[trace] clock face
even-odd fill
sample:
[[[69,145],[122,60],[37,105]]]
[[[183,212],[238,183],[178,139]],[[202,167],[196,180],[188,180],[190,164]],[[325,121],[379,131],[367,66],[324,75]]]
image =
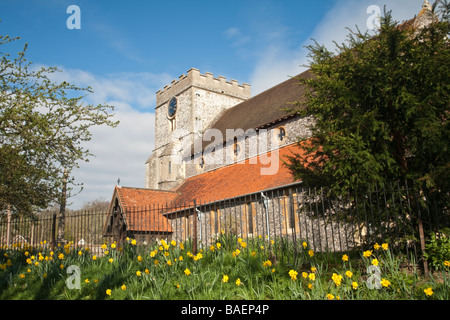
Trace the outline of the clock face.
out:
[[[168,109],[168,116],[169,118],[173,118],[175,116],[177,109],[177,100],[174,96],[169,102]]]

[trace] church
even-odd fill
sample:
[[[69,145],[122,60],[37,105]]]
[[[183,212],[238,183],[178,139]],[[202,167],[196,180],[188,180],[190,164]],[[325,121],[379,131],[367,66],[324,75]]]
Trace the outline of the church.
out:
[[[209,205],[207,223],[213,225],[210,232],[203,232],[202,236],[217,234],[227,223],[223,204],[233,198],[233,206],[246,211],[246,215],[253,211],[253,217],[245,218],[246,226],[250,220],[251,227],[256,230],[261,199],[267,192],[286,195],[300,185],[302,181],[295,181],[283,161],[299,149],[296,144],[299,138],[307,138],[309,134],[308,125],[312,119],[298,117],[297,113],[285,111],[302,98],[304,88],[299,85],[297,77],[312,77],[308,71],[287,80],[255,96],[250,98],[250,85],[233,80],[228,81],[222,76],[215,77],[210,73],[202,74],[198,69],[192,68],[156,93],[155,124],[155,147],[145,164],[145,188],[116,186],[109,210],[110,215],[103,234],[117,234],[117,229],[113,230],[115,225],[126,226],[120,233],[147,241],[152,237],[169,236],[176,232],[178,241],[192,234],[193,202],[201,206]]]
[[[313,76],[309,69],[251,98],[250,85],[206,72],[202,74],[198,69],[192,68],[156,93],[155,122],[155,146],[145,164],[145,188],[138,188],[119,186],[115,187],[103,233],[105,236],[120,237],[130,236],[145,242],[151,239],[170,238],[182,241],[196,234],[205,239],[210,239],[219,233],[227,230],[245,237],[263,234],[268,237],[295,233],[300,226],[298,219],[299,200],[296,196],[300,191],[302,181],[295,181],[284,163],[288,157],[300,152],[297,142],[310,136],[309,127],[314,119],[301,117],[291,110],[295,102],[300,108],[305,88],[299,85],[298,77],[309,78]],[[418,16],[404,23],[420,28],[432,18],[431,5],[426,0]]]

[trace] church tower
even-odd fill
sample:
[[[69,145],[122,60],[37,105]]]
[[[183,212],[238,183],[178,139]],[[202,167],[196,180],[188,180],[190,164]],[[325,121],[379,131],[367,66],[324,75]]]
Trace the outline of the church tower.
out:
[[[155,148],[145,165],[146,170],[145,187],[152,189],[169,190],[182,182],[185,177],[185,165],[182,160],[181,151],[186,149],[185,141],[192,141],[197,137],[216,119],[220,116],[222,112],[249,98],[250,98],[250,85],[245,83],[241,85],[235,80],[227,81],[225,77],[220,76],[216,78],[210,73],[201,74],[198,69],[192,68],[186,74],[181,75],[178,79],[174,80],[156,93],[155,122]]]

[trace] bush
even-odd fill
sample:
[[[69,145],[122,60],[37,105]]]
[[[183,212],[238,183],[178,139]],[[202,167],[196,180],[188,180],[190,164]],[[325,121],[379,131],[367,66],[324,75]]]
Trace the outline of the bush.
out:
[[[439,234],[433,233],[431,234],[427,244],[425,246],[425,253],[424,255],[432,269],[439,270],[444,267],[444,261],[450,261],[450,236],[449,238],[450,230],[448,229],[443,229]]]

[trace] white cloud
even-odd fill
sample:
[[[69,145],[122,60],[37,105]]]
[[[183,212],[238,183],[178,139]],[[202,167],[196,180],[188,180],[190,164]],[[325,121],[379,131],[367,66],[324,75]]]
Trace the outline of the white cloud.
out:
[[[93,135],[91,141],[85,143],[85,147],[94,155],[89,162],[80,162],[80,167],[72,172],[75,177],[77,183],[83,183],[83,191],[75,196],[68,199],[73,209],[79,209],[84,203],[98,199],[105,199],[109,201],[112,195],[113,189],[119,177],[122,185],[138,187],[143,187],[145,182],[145,162],[150,155],[154,147],[155,122],[154,111],[156,92],[173,78],[167,74],[137,73],[118,73],[105,76],[98,76],[84,70],[59,68],[62,72],[50,75],[54,81],[66,81],[81,87],[90,86],[94,92],[85,98],[87,104],[106,104],[115,106],[114,119],[121,122],[115,129],[107,126],[93,127],[91,131]]]
[[[403,21],[412,18],[420,11],[423,0],[401,0],[391,1],[367,0],[340,0],[336,4],[324,17],[317,25],[315,29],[309,38],[313,38],[320,44],[326,45],[330,50],[334,49],[333,41],[340,43],[344,42],[349,31],[347,27],[355,31],[356,24],[363,33],[367,30],[367,20],[371,17],[372,13],[367,13],[367,8],[372,5],[379,6],[382,13],[385,3],[387,10],[392,10],[393,18],[398,21]],[[311,39],[303,43],[296,47],[292,48],[291,44],[282,40],[289,37],[284,37],[282,33],[290,30],[278,27],[276,31],[276,37],[267,38],[268,42],[266,48],[258,59],[254,69],[250,77],[250,82],[252,85],[252,94],[255,95],[283,81],[287,80],[289,76],[294,76],[307,69],[300,66],[307,64],[307,57],[308,51],[303,47],[313,43]]]

